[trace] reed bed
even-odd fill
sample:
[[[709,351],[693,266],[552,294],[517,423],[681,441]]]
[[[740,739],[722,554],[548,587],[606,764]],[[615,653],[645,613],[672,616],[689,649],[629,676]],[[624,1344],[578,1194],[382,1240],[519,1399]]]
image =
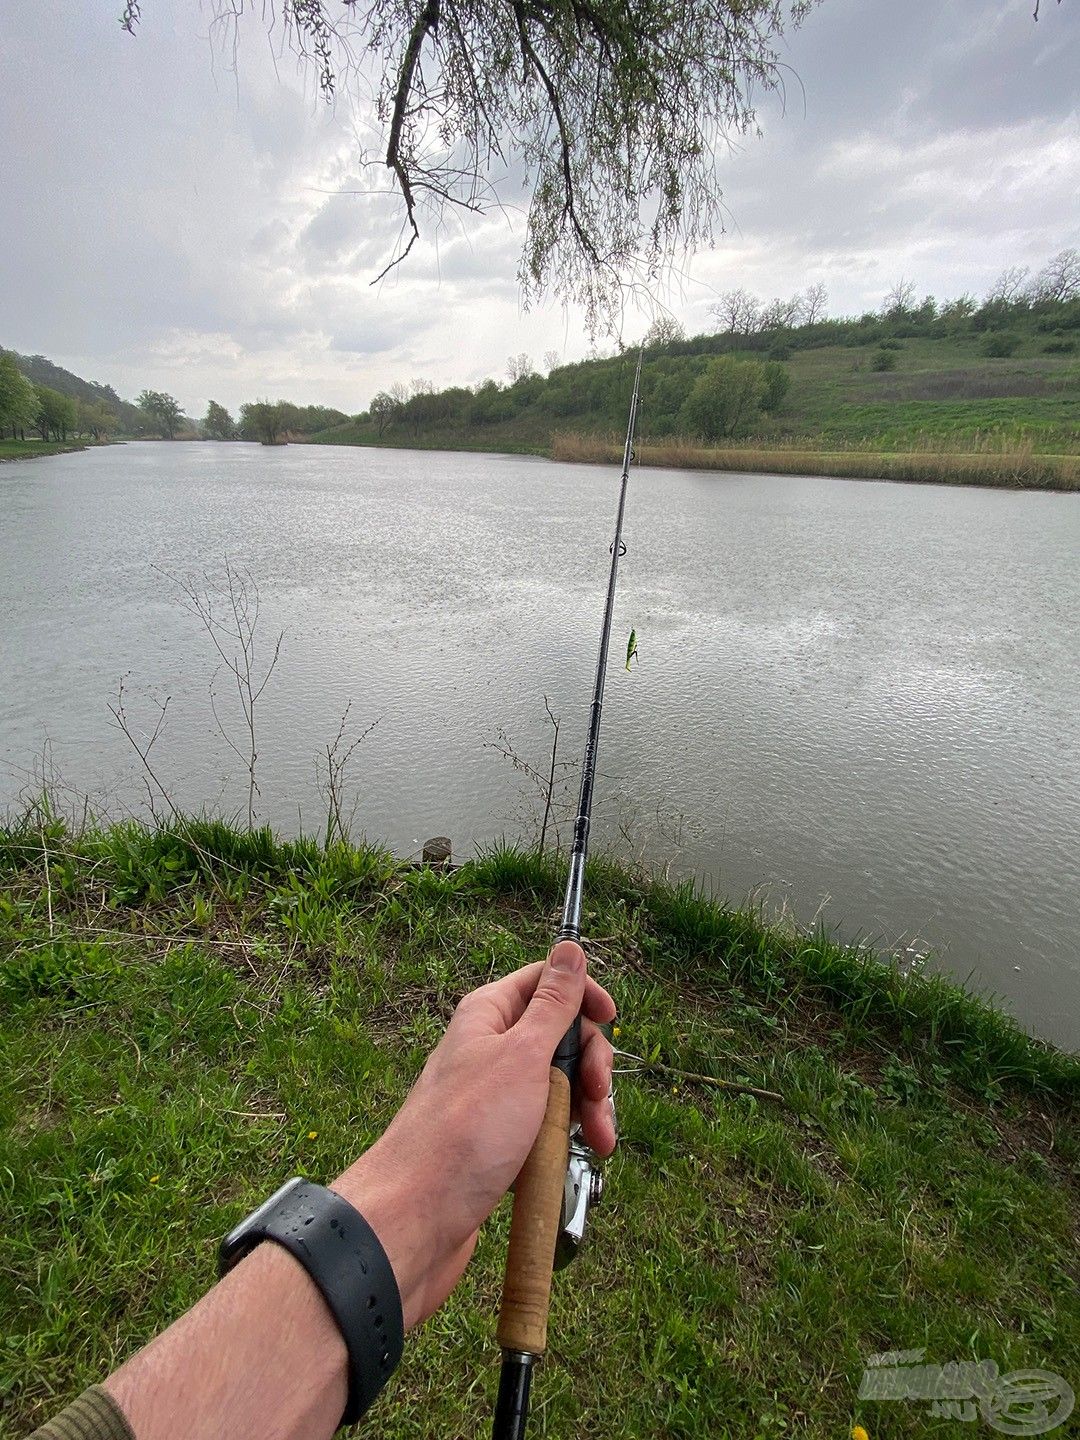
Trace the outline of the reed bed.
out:
[[[706,446],[686,440],[674,439],[661,442],[640,441],[635,449],[638,463],[656,467],[759,473],[821,475],[833,477],[1067,491],[1080,490],[1080,455],[1040,455],[1028,446],[999,450],[958,451],[944,450],[877,451],[840,448],[824,450],[810,446]],[[620,437],[559,432],[552,437],[551,458],[569,462],[618,463],[623,452]]]

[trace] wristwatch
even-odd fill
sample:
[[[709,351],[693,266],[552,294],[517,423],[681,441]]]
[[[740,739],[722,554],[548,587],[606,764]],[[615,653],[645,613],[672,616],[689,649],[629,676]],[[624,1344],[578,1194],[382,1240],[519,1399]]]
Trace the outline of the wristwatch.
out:
[[[262,1240],[273,1240],[289,1251],[305,1268],[334,1317],[347,1347],[349,1366],[349,1394],[341,1425],[352,1423],[367,1410],[399,1362],[403,1348],[403,1322],[400,1296],[392,1267],[374,1231],[355,1208],[333,1191],[295,1176],[237,1226],[221,1241],[218,1257],[219,1275],[225,1275]]]

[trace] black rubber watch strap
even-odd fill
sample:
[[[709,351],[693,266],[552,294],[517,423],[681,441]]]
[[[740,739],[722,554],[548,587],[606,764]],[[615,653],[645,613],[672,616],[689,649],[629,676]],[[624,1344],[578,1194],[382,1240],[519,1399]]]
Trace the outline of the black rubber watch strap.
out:
[[[403,1319],[399,1292],[391,1265],[374,1231],[353,1206],[331,1190],[299,1178],[289,1182],[220,1243],[219,1270],[223,1275],[264,1238],[274,1240],[295,1255],[320,1290],[342,1333],[349,1355],[349,1394],[342,1425],[354,1422],[367,1410],[401,1359],[403,1347]]]

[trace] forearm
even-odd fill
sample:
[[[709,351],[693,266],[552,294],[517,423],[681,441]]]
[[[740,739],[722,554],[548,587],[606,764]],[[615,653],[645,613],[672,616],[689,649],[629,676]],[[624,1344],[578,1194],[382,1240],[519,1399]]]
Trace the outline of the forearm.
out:
[[[267,1440],[318,1440],[333,1435],[344,1411],[347,1392],[347,1356],[343,1339],[321,1295],[300,1264],[281,1246],[264,1242],[170,1328],[131,1358],[103,1386],[124,1413],[138,1440],[241,1440],[245,1435]]]
[[[331,1187],[365,1218],[393,1272],[405,1331],[431,1315],[451,1292],[472,1253],[478,1230],[517,1175],[541,1123],[548,1093],[550,1056],[569,1023],[581,1010],[589,1027],[580,1069],[582,1134],[601,1154],[609,1154],[616,1142],[609,1101],[612,1048],[597,1028],[615,1014],[610,997],[585,975],[584,953],[565,941],[553,950],[547,966],[538,963],[478,989],[459,1005],[445,1035],[389,1129]],[[49,1440],[74,1433],[116,1437],[118,1409],[137,1440],[329,1440],[341,1422],[352,1394],[362,1406],[379,1388],[355,1368],[363,1352],[337,1284],[330,1284],[342,1329],[307,1270],[282,1245],[267,1237],[184,1316],[43,1430]],[[389,1364],[386,1333],[374,1344],[379,1366]],[[357,1287],[372,1305],[371,1281]],[[352,1365],[341,1330],[355,1347]],[[381,1327],[384,1314],[375,1312],[371,1324]]]
[[[341,1333],[320,1292],[303,1267],[283,1247],[265,1240],[186,1314],[120,1368],[103,1386],[126,1416],[138,1440],[237,1440],[249,1435],[264,1440],[316,1440],[333,1435],[344,1413],[348,1387],[347,1352]],[[412,1211],[419,1197],[397,1156],[398,1148],[386,1136],[333,1183],[333,1189],[363,1214],[383,1244],[397,1280],[407,1328],[416,1323],[426,1257],[416,1243],[420,1232]]]

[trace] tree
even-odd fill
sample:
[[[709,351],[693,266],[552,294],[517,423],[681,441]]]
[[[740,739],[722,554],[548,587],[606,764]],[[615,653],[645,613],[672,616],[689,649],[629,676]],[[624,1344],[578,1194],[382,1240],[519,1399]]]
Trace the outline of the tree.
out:
[[[764,392],[760,403],[763,411],[771,412],[779,408],[786,396],[790,386],[790,373],[784,365],[776,361],[765,361],[762,366],[764,381]]]
[[[544,355],[543,360],[545,372],[550,375],[552,371],[560,367],[562,362],[560,352],[553,349],[548,349]]]
[[[1053,257],[1035,277],[1031,287],[1031,300],[1037,304],[1066,302],[1080,295],[1080,252],[1073,247],[1063,250]]]
[[[954,299],[943,303],[938,313],[938,318],[951,328],[961,328],[971,317],[976,311],[978,307],[977,300],[971,295],[966,293]]]
[[[369,405],[369,415],[376,425],[378,434],[380,438],[394,418],[398,409],[398,405],[390,394],[382,390],[375,395]]]
[[[236,424],[228,410],[217,402],[210,400],[208,406],[207,413],[202,422],[201,428],[203,432],[209,439],[219,441],[228,441],[236,438]]]
[[[642,345],[646,350],[661,348],[686,340],[685,329],[674,316],[666,314],[658,314],[650,325],[643,338]]]
[[[362,163],[385,165],[401,198],[404,241],[386,268],[404,259],[421,233],[421,222],[457,208],[485,213],[507,197],[493,178],[528,173],[531,187],[519,274],[526,296],[546,291],[582,302],[593,321],[614,313],[626,271],[649,273],[683,249],[703,250],[722,223],[724,203],[716,179],[716,159],[731,138],[752,131],[760,93],[781,88],[777,46],[810,12],[816,0],[568,0],[558,4],[508,0],[430,0],[407,6],[388,0],[291,0],[265,9],[266,23],[310,65],[327,102],[339,91],[374,92],[373,114],[384,131],[379,153],[361,155]],[[232,0],[213,0],[210,10],[219,34],[238,43],[245,7]],[[144,0],[127,0],[123,25],[134,33]]]
[[[37,409],[34,423],[40,432],[43,442],[52,439],[66,441],[69,429],[74,430],[77,420],[76,403],[74,399],[48,387],[41,386],[36,387]]]
[[[1029,274],[1028,266],[1010,266],[1003,270],[989,289],[985,298],[985,304],[989,306],[1006,306],[1014,304],[1023,297]]]
[[[25,429],[34,425],[38,411],[38,397],[34,386],[19,370],[13,356],[5,351],[0,351],[0,437],[10,427],[13,435],[24,436]]]
[[[789,299],[778,298],[771,301],[761,310],[758,320],[758,328],[765,332],[792,327],[798,321],[802,304],[801,297],[797,295]]]
[[[767,392],[768,382],[764,365],[756,361],[740,361],[732,357],[726,356],[712,360],[696,381],[680,412],[680,421],[683,427],[707,440],[733,437],[743,432],[760,412]]]
[[[826,286],[821,281],[809,286],[801,298],[801,304],[799,318],[804,325],[814,325],[825,319],[828,301],[828,292]]]
[[[758,327],[758,320],[760,309],[760,301],[741,287],[725,293],[718,302],[710,306],[710,312],[717,320],[721,331],[737,335],[752,334]]]
[[[240,430],[245,439],[256,440],[266,445],[273,445],[277,443],[283,431],[282,405],[264,400],[242,404],[240,412]]]
[[[911,312],[916,291],[915,282],[906,280],[901,276],[886,294],[881,307],[881,315],[886,318],[902,318]]]
[[[514,385],[535,373],[531,358],[528,354],[522,352],[517,355],[509,356],[507,360],[507,373],[510,384]]]
[[[108,433],[115,426],[115,417],[105,404],[78,401],[76,425],[79,433],[90,436],[98,442],[106,438]]]
[[[168,393],[149,390],[144,390],[137,398],[136,403],[152,426],[158,431],[162,438],[173,440],[182,418],[182,411],[177,401]]]

